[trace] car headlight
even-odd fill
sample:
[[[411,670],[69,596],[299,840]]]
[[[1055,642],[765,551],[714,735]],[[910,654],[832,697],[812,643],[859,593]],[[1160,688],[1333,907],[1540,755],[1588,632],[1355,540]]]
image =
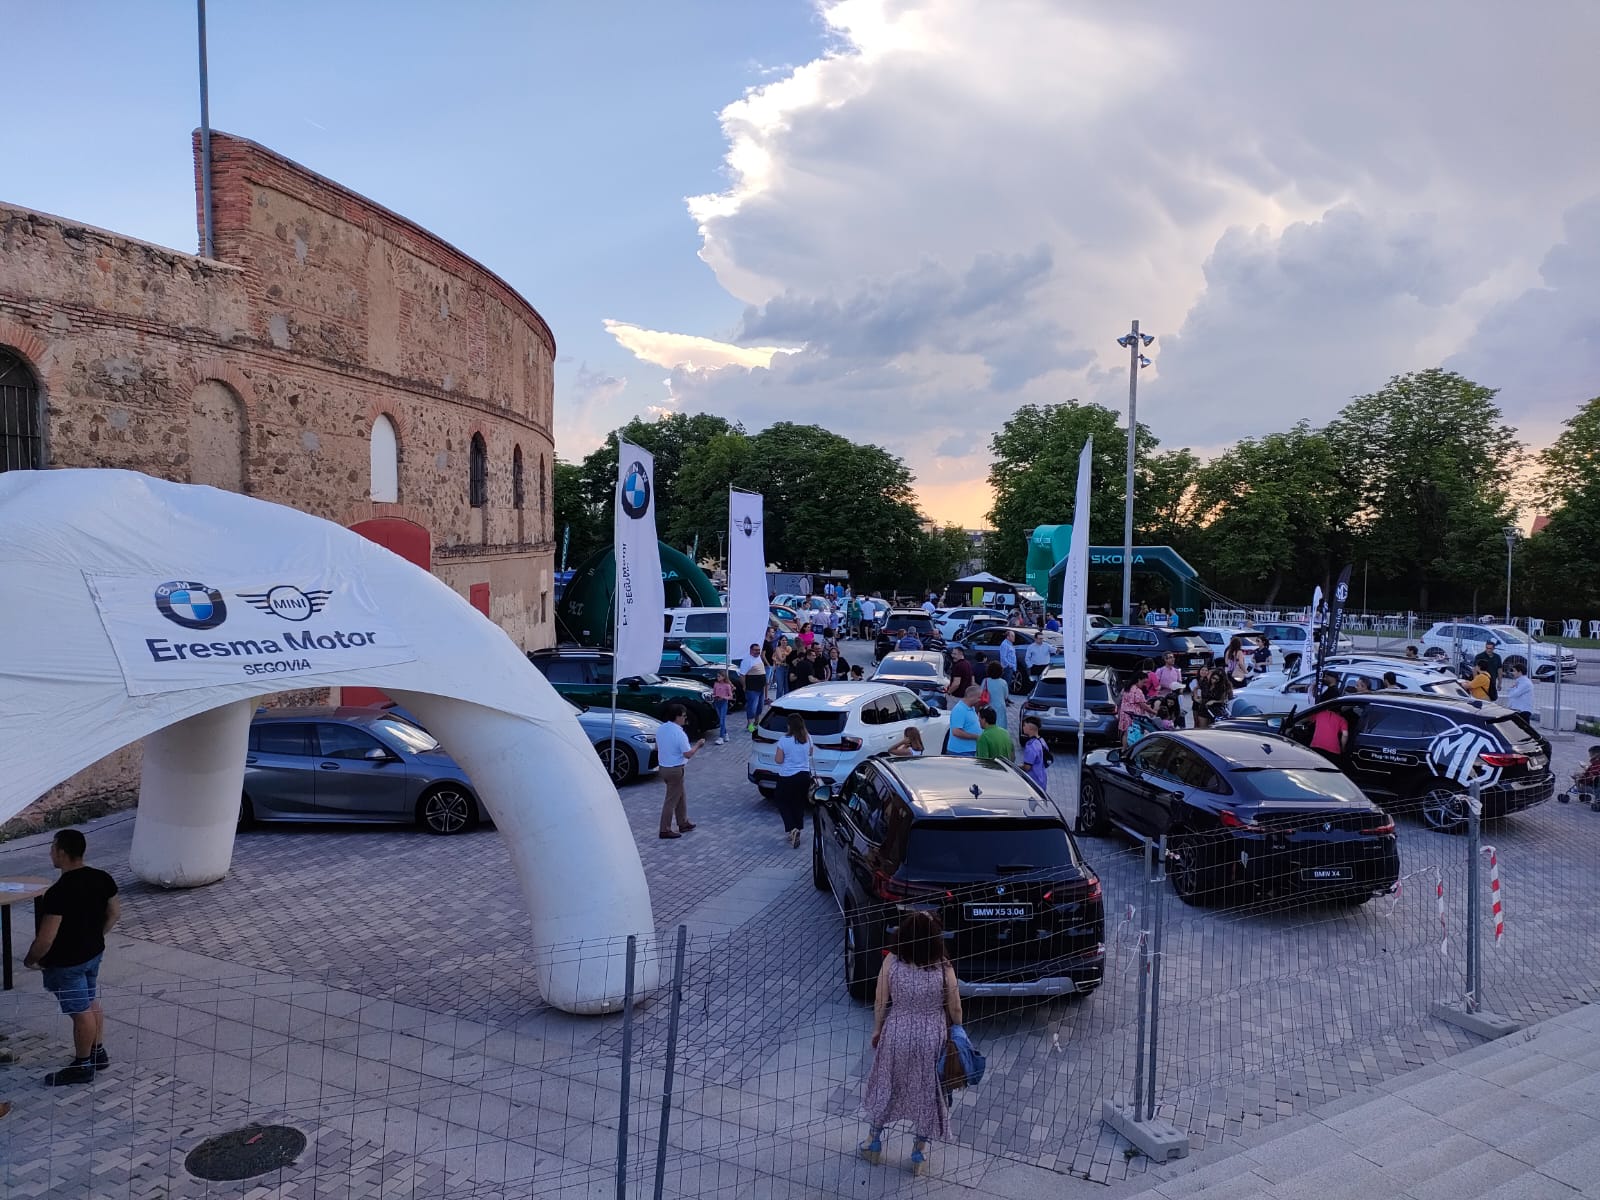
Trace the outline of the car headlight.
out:
[[[653,745],[656,743],[656,737],[652,734],[641,734],[639,740],[646,744]]]

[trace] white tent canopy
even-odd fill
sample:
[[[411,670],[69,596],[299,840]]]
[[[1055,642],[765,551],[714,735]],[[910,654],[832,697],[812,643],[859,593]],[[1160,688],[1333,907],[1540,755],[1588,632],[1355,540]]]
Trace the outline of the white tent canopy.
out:
[[[617,940],[654,932],[650,900],[637,850],[615,789],[570,709],[502,631],[432,575],[350,530],[293,509],[216,489],[171,483],[123,470],[59,470],[0,473],[0,762],[0,822],[10,818],[52,786],[122,746],[145,737],[144,771],[130,864],[139,878],[168,886],[192,886],[221,879],[228,870],[240,801],[249,719],[261,695],[296,688],[354,683],[384,689],[417,714],[468,772],[508,846],[532,915],[532,957],[546,1001],[572,1012],[601,1012],[621,1002],[623,968]],[[655,985],[654,955],[643,955],[637,982],[642,991]]]

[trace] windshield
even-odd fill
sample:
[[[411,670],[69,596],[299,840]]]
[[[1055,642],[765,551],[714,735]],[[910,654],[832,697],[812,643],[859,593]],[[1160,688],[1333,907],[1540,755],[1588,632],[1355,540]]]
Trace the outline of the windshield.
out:
[[[883,676],[929,678],[938,678],[940,673],[935,663],[926,660],[906,658],[890,655],[883,659],[874,677]]]
[[[1513,746],[1528,742],[1537,742],[1538,735],[1524,717],[1518,714],[1499,718],[1493,722],[1493,728]]]
[[[906,614],[891,614],[886,623],[886,628],[891,632],[906,629],[912,630],[919,634],[930,633],[933,627],[931,618],[922,612],[914,615]]]
[[[677,653],[685,666],[692,667],[704,667],[710,665],[709,660],[690,645],[684,644],[677,647]]]
[[[1282,769],[1278,768],[1238,768],[1234,774],[1245,776],[1250,787],[1263,799],[1310,803],[1334,801],[1364,802],[1365,797],[1358,787],[1336,768],[1330,767],[1325,769],[1307,768]]]
[[[799,710],[778,705],[774,705],[766,711],[760,722],[760,728],[765,732],[778,735],[788,733],[788,716],[798,712],[803,719],[809,734],[815,738],[841,734],[846,726],[848,715],[847,711],[835,710],[816,712]]]
[[[384,718],[373,722],[373,728],[413,752],[426,752],[438,749],[440,744],[426,731],[407,722],[390,718]]]
[[[906,856],[907,874],[915,878],[946,879],[961,877],[991,878],[1010,874],[1023,875],[1076,865],[1077,859],[1065,828],[1058,821],[1007,822],[986,819],[969,821],[941,820],[912,825]]]

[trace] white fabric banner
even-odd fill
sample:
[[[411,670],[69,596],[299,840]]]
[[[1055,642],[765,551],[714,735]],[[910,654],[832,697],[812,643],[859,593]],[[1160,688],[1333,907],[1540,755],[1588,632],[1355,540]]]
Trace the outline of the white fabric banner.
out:
[[[751,644],[762,645],[769,624],[769,610],[763,528],[764,501],[762,495],[730,490],[729,504],[728,607],[728,660],[730,667],[744,660]]]
[[[1068,716],[1076,720],[1084,718],[1083,683],[1086,660],[1090,498],[1092,467],[1092,437],[1081,451],[1067,564],[1063,580],[1062,630]]]
[[[665,595],[656,525],[653,456],[644,449],[619,441],[619,465],[614,520],[615,606],[615,679],[656,673],[660,670],[664,644]]]
[[[388,623],[360,574],[313,572],[248,579],[172,580],[149,576],[83,575],[131,695],[149,695],[259,679],[271,682],[263,691],[286,690],[286,681],[362,668],[413,662],[416,652]]]

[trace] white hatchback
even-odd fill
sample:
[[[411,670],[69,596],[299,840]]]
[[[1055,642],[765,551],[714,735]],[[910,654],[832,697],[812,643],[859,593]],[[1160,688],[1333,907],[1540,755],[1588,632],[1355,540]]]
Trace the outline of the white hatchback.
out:
[[[776,748],[778,739],[787,732],[789,715],[800,714],[813,742],[813,773],[824,781],[841,782],[859,763],[890,748],[904,737],[908,727],[919,729],[926,753],[938,755],[948,730],[949,716],[929,707],[907,688],[885,683],[815,683],[788,693],[764,711],[753,738],[747,765],[747,778],[764,792],[775,789],[777,777]]]

